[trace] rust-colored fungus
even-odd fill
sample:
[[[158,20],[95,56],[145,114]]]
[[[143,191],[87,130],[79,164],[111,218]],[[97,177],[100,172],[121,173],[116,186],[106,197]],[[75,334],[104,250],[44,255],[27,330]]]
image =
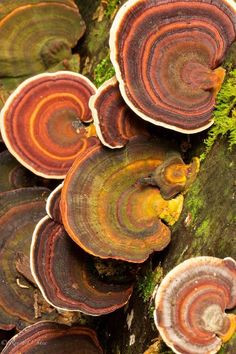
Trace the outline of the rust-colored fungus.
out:
[[[3,0],[0,5],[0,77],[22,77],[31,76],[47,70],[51,67],[65,59],[70,59],[72,55],[71,49],[74,47],[85,32],[85,24],[74,1],[70,0],[11,0],[13,1]]]
[[[88,144],[87,137],[95,134],[94,129],[85,125],[92,120],[91,112],[88,106],[88,102],[91,95],[95,93],[96,89],[94,85],[84,76],[70,72],[63,71],[49,74],[49,73],[37,75],[23,82],[10,96],[7,100],[1,112],[1,129],[2,137],[10,152],[26,167],[36,174],[44,177],[60,179],[64,177],[78,153],[86,148]]]
[[[131,139],[123,149],[117,150],[111,150],[98,145],[93,146],[78,157],[66,177],[62,190],[61,206],[63,223],[70,237],[86,251],[98,257],[120,259],[132,262],[143,262],[154,251],[159,251],[166,247],[170,240],[170,230],[160,219],[163,213],[171,219],[170,214],[177,218],[181,210],[183,200],[181,195],[176,203],[176,209],[168,213],[173,205],[161,198],[159,189],[151,186],[142,186],[138,180],[153,172],[165,159],[169,150],[157,139],[136,137]]]
[[[62,221],[60,209],[61,192],[63,184],[63,183],[59,185],[50,193],[50,194],[47,200],[46,205],[46,211],[49,217],[56,222],[60,224],[62,224]]]
[[[34,231],[31,249],[31,269],[36,282],[46,300],[53,306],[61,310],[80,311],[86,314],[95,316],[110,313],[123,306],[127,303],[132,293],[133,287],[131,279],[121,282],[109,282],[101,278],[98,273],[96,267],[96,259],[82,250],[79,246],[75,244],[67,234],[63,226],[46,216],[39,222]]]
[[[132,136],[141,135],[148,135],[147,124],[142,120],[127,106],[120,93],[118,82],[115,77],[114,77],[104,83],[90,99],[89,104],[93,116],[97,134],[103,145],[113,148],[122,148]]]
[[[16,264],[19,254],[23,254],[29,257],[32,234],[36,224],[41,219],[45,212],[45,201],[49,192],[46,188],[23,188],[11,191],[0,193],[0,234],[1,239],[0,276],[0,328],[5,329],[10,329],[14,327],[20,328],[24,326],[24,322],[28,322],[32,323],[37,320],[35,312],[35,292],[39,292],[27,279],[17,272]],[[41,312],[42,319],[56,319],[56,312],[52,310],[51,314]]]
[[[83,327],[70,327],[51,322],[42,322],[29,326],[13,337],[2,351],[3,354],[17,354],[21,353],[28,354],[38,353],[43,354],[49,353],[54,354],[102,354],[103,352],[96,335],[95,331],[89,328]]]
[[[159,287],[156,294],[154,315],[155,323],[163,339],[167,345],[171,347],[174,352],[180,354],[214,354],[219,350],[223,341],[227,341],[234,333],[236,329],[236,315],[226,314],[225,310],[231,309],[236,306],[236,262],[231,258],[221,259],[207,256],[192,258],[187,260],[177,266],[170,272],[166,276]]]
[[[224,78],[224,69],[218,67],[222,62],[228,49],[236,37],[236,3],[232,0],[217,0],[213,1],[199,0],[175,1],[159,0],[129,0],[121,7],[116,16],[110,31],[110,39],[111,59],[114,66],[122,95],[126,102],[135,113],[144,119],[158,125],[178,131],[188,133],[195,133],[206,129],[213,123],[211,114],[214,106],[216,95]]]

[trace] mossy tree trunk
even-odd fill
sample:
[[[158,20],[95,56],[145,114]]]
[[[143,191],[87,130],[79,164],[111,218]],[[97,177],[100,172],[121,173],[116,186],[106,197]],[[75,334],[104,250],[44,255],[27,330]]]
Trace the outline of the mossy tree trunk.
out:
[[[236,244],[235,240],[236,228],[236,150],[229,151],[227,140],[219,140],[215,145],[202,164],[198,178],[189,190],[186,196],[184,209],[180,219],[173,229],[171,245],[161,254],[155,254],[141,266],[137,282],[141,282],[146,279],[145,274],[161,262],[161,266],[165,274],[175,266],[189,257],[204,255],[220,257],[231,257],[236,258]],[[158,334],[155,328],[151,312],[152,306],[151,300],[144,299],[140,291],[140,284],[138,284],[134,293],[127,307],[109,315],[94,320],[94,326],[98,329],[106,354],[142,354],[157,339]],[[98,7],[103,3],[98,0],[76,0],[87,23],[87,34],[79,48],[82,59],[82,72],[94,80],[95,79],[94,70],[98,63],[107,56],[109,51],[108,44],[109,29],[112,21],[112,13],[105,12],[97,22]],[[194,155],[203,148],[203,134],[190,138],[192,147],[190,154]],[[236,338],[222,348],[222,353],[235,354]],[[173,353],[161,343],[158,350],[154,349],[149,354],[156,354]],[[184,138],[182,134],[176,134],[168,133],[170,137],[181,143]],[[108,0],[108,3],[116,4],[120,1]]]

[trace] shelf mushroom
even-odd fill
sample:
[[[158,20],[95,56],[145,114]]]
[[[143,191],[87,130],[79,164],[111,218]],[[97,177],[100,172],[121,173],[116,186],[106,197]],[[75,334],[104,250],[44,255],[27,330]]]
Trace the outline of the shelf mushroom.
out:
[[[123,98],[133,111],[142,118],[154,124],[185,133],[194,133],[204,130],[213,124],[212,115],[216,95],[224,78],[224,69],[218,67],[222,62],[228,49],[236,37],[236,3],[231,0],[204,1],[200,0],[189,1],[143,0],[129,0],[119,10],[111,27],[110,36],[111,62],[113,63]]]
[[[212,354],[217,353],[223,342],[227,341],[236,332],[236,315],[225,313],[225,310],[233,309],[236,305],[236,262],[231,258],[220,259],[219,258],[203,256],[189,259],[180,264],[167,274],[157,290],[155,298],[155,303],[154,318],[156,326],[162,338],[166,343],[175,353],[182,354]]]
[[[40,293],[30,281],[18,272],[16,264],[20,255],[23,254],[27,257],[29,257],[32,234],[35,226],[45,213],[45,201],[49,193],[49,189],[38,187],[32,188],[21,188],[16,190],[0,193],[0,224],[1,246],[0,269],[0,329],[11,329],[15,327],[19,329],[27,323],[32,323],[37,321],[37,316],[35,310],[37,296],[39,304],[43,298],[39,297]],[[57,320],[57,313],[48,307],[49,312],[42,310],[42,319],[46,319]]]
[[[155,187],[140,185],[139,180],[153,171],[167,156],[169,148],[165,147],[162,141],[154,138],[146,137],[133,137],[123,149],[110,150],[98,144],[93,146],[78,156],[67,175],[62,188],[61,205],[62,219],[66,230],[71,238],[82,248],[89,253],[102,258],[112,258],[137,263],[145,261],[152,252],[164,249],[170,241],[170,228],[161,221],[161,217],[173,224],[178,218],[182,209],[183,199],[181,195],[175,199],[167,201],[161,197],[159,189]]]
[[[37,225],[34,232],[31,248],[31,270],[35,280],[44,297],[48,303],[60,310],[69,311],[79,311],[88,315],[97,316],[110,313],[125,305],[128,301],[133,291],[133,283],[130,279],[122,282],[108,281],[101,278],[96,269],[96,259],[85,252],[69,238],[62,224],[57,223],[46,216]]]
[[[1,354],[17,354],[21,353],[28,354],[35,353],[68,354],[102,354],[103,351],[100,345],[95,331],[86,327],[71,327],[51,322],[42,322],[29,326],[13,337],[7,344]]]
[[[115,77],[113,77],[98,88],[97,92],[90,99],[89,104],[92,114],[97,134],[102,144],[110,148],[122,148],[132,136],[141,135],[148,135],[147,124],[142,120],[127,106],[120,93],[118,82]]]
[[[96,92],[95,86],[85,77],[79,74],[64,71],[60,71],[55,73],[46,73],[37,75],[24,81],[10,96],[7,100],[1,112],[0,120],[2,137],[7,147],[20,163],[37,175],[48,178],[63,179],[79,151],[83,151],[88,146],[87,137],[96,134],[93,125],[88,125],[92,120],[91,112],[88,106],[89,97]]]
[[[36,0],[21,1],[15,0],[10,1],[2,0],[0,6],[0,77],[18,77],[31,76],[45,71],[49,68],[65,59],[70,59],[72,55],[71,49],[74,47],[85,32],[85,24],[81,16],[78,8],[73,0],[48,0],[44,1]]]

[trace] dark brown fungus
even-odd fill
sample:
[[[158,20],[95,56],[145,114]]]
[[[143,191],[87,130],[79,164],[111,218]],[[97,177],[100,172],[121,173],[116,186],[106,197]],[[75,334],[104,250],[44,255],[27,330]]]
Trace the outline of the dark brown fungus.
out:
[[[42,322],[29,326],[11,339],[3,350],[2,354],[17,354],[21,353],[28,354],[49,354],[47,353],[56,354],[102,354],[103,352],[102,348],[101,348],[95,332],[91,329],[84,327],[70,327],[51,322]]]
[[[37,307],[35,296],[38,291],[30,282],[17,271],[16,264],[19,254],[22,253],[29,257],[32,234],[35,226],[45,213],[45,201],[49,192],[46,188],[23,188],[7,192],[0,193],[0,247],[1,251],[0,264],[0,328],[6,329],[10,329],[14,327],[20,328],[26,322],[32,323],[37,321],[36,307]],[[56,319],[56,314],[54,310],[50,314],[42,311],[41,315],[42,319]]]

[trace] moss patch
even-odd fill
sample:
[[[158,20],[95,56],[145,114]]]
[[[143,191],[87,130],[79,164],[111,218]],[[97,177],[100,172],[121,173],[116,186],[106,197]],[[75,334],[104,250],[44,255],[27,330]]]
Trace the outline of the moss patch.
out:
[[[213,145],[219,137],[227,136],[229,140],[229,147],[231,150],[233,146],[236,145],[236,69],[230,72],[217,97],[216,101],[216,105],[215,109],[213,113],[214,123],[213,127],[210,130],[207,139],[205,140],[206,150],[201,156],[201,161],[205,158],[207,153],[210,151]]]
[[[94,81],[96,86],[98,87],[102,85],[103,83],[111,78],[115,75],[115,71],[110,59],[109,52],[106,57],[95,67],[94,74]]]

